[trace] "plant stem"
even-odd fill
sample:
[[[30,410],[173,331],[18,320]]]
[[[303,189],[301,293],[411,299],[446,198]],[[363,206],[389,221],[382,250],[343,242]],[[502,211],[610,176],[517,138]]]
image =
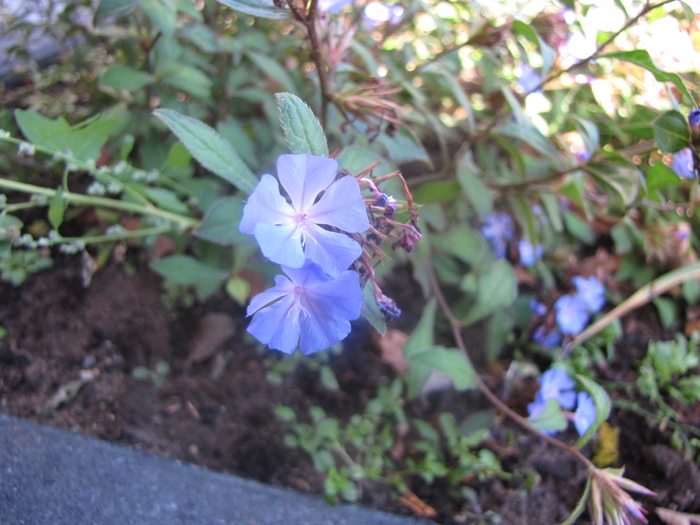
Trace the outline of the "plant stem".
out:
[[[84,244],[93,244],[145,237],[169,232],[172,228],[168,226],[158,226],[154,227],[135,230],[127,230],[120,233],[78,237],[62,237],[54,242],[53,244],[62,244],[76,242],[81,242]]]
[[[311,0],[309,12],[304,22],[308,31],[312,54],[313,59],[316,65],[319,78],[319,82],[321,103],[321,111],[320,122],[323,129],[325,130],[327,125],[328,111],[328,105],[330,101],[327,71],[320,40],[318,34],[318,0]]]
[[[102,197],[81,194],[64,191],[62,197],[68,202],[73,204],[93,206],[120,210],[142,215],[153,216],[171,222],[184,229],[195,228],[199,223],[198,219],[174,213],[159,209],[149,203],[145,204],[133,203]],[[18,191],[23,193],[41,195],[51,199],[57,192],[52,189],[0,178],[0,188],[13,191]]]
[[[480,376],[476,373],[476,387],[495,407],[530,433],[535,434],[548,443],[569,453],[585,466],[590,473],[597,469],[589,459],[584,456],[576,447],[568,445],[557,439],[544,433],[533,427],[529,420],[516,412],[509,407],[493,393]],[[455,317],[440,288],[439,283],[432,264],[428,260],[427,267],[434,294],[441,308],[449,321],[457,347],[461,351],[471,368],[475,370],[461,333],[462,323]]]

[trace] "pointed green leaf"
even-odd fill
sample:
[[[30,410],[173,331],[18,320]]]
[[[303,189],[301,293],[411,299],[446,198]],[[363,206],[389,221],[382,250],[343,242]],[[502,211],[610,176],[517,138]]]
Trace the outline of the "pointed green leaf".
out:
[[[662,82],[672,82],[686,99],[687,102],[693,102],[694,100],[684,83],[681,77],[677,74],[664,71],[658,68],[654,63],[648,51],[640,49],[629,51],[623,51],[608,53],[599,57],[599,59],[608,58],[614,58],[632,63],[646,69],[651,72],[657,81]]]
[[[161,119],[181,141],[192,155],[206,168],[222,178],[235,185],[247,194],[251,193],[257,184],[257,178],[241,159],[231,145],[217,132],[212,128],[198,120],[178,113],[168,109],[158,109],[153,113]]]
[[[189,256],[183,255],[173,255],[162,259],[150,265],[152,269],[167,279],[177,284],[186,285],[196,285],[209,284],[219,286],[225,281],[228,276],[228,272],[205,264]]]
[[[416,328],[409,338],[404,347],[403,352],[404,356],[408,362],[409,367],[408,380],[408,396],[411,397],[418,395],[431,374],[431,368],[424,364],[417,362],[413,362],[412,357],[428,348],[433,346],[434,342],[433,336],[434,328],[435,316],[437,305],[435,300],[431,299],[426,305]]]
[[[98,25],[104,20],[110,17],[119,17],[129,15],[139,7],[140,0],[101,0],[94,16],[94,24]]]
[[[468,273],[460,285],[460,289],[477,292],[474,302],[463,320],[465,324],[473,323],[489,315],[510,305],[515,298],[517,290],[517,280],[512,266],[506,261],[501,259],[496,261],[481,271],[476,271]]]
[[[611,402],[610,398],[605,390],[593,380],[585,376],[577,375],[576,378],[581,383],[584,388],[592,397],[596,408],[596,416],[594,422],[584,435],[576,442],[575,447],[580,448],[590,441],[597,431],[602,423],[607,420],[611,411]]]
[[[212,205],[205,216],[200,226],[195,232],[195,236],[215,243],[224,245],[231,244],[241,244],[246,242],[251,237],[240,232],[238,228],[242,215],[243,201],[235,197],[230,197],[219,200]]]
[[[279,93],[275,95],[280,113],[282,127],[291,152],[297,154],[308,153],[319,156],[328,156],[329,154],[326,138],[320,123],[309,106],[297,96],[289,93]]]
[[[660,150],[664,153],[675,153],[689,146],[690,138],[689,129],[686,117],[682,115],[679,111],[673,110],[664,113],[653,122],[654,135]]]
[[[48,217],[51,224],[55,230],[58,230],[64,219],[64,214],[68,203],[63,195],[63,189],[59,187],[50,202],[48,212]]]
[[[282,19],[291,18],[289,10],[277,8],[272,0],[217,0],[222,4],[249,15],[264,18],[281,20]]]
[[[461,351],[455,348],[447,348],[440,346],[432,346],[422,351],[413,354],[411,358],[411,362],[419,363],[446,373],[452,380],[454,385],[458,390],[462,390],[475,387],[477,382],[477,377],[476,373]]]
[[[529,419],[530,423],[537,429],[541,431],[557,431],[565,429],[567,426],[567,422],[557,399],[551,398],[546,401],[545,408],[538,414],[536,416]]]

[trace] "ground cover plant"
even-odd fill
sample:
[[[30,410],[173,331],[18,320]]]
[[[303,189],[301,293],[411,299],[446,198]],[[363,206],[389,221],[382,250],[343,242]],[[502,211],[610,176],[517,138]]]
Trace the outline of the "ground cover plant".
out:
[[[2,88],[0,156],[1,398],[4,410],[321,495],[331,502],[357,502],[449,523],[678,523],[700,519],[698,299],[697,152],[700,146],[700,112],[697,108],[697,6],[676,1],[498,3],[227,0],[106,0],[47,5],[44,29],[7,2],[4,25],[18,42],[6,50],[13,64]],[[39,66],[25,56],[37,29],[66,45],[65,54]]]

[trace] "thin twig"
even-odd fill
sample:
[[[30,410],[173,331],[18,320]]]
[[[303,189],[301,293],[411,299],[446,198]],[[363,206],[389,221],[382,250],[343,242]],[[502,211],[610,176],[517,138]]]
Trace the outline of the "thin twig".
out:
[[[589,472],[594,472],[595,466],[578,449],[542,432],[534,427],[527,418],[523,417],[509,407],[493,393],[480,376],[476,373],[476,387],[495,407],[530,433],[535,434],[548,443],[571,454],[586,467]],[[427,261],[427,268],[434,294],[441,308],[449,321],[457,347],[461,351],[471,368],[475,369],[461,334],[462,324],[454,315],[441,290],[437,276],[431,262]]]

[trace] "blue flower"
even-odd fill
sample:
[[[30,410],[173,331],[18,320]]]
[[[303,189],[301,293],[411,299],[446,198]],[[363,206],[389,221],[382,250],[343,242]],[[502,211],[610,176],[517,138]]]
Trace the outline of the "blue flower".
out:
[[[578,294],[577,294],[586,306],[587,310],[593,314],[598,313],[602,308],[606,301],[605,296],[605,289],[598,279],[594,275],[587,279],[580,276],[576,276],[572,280],[577,290]]]
[[[695,177],[694,172],[694,164],[692,155],[692,151],[688,146],[674,155],[671,165],[671,169],[681,178],[692,179]]]
[[[301,268],[281,267],[288,277],[281,275],[276,276],[274,287],[259,294],[252,299],[247,311],[248,316],[254,316],[247,330],[260,341],[272,348],[291,354],[298,346],[304,355],[328,348],[346,337],[351,329],[349,321],[359,318],[363,300],[358,273],[351,271],[344,271],[334,278],[327,276],[319,265],[307,260]]]
[[[688,122],[690,126],[691,132],[699,131],[697,130],[700,129],[700,109],[695,109],[690,112],[688,116]]]
[[[541,385],[538,395],[545,401],[549,399],[554,398],[558,400],[561,407],[569,410],[573,408],[576,400],[574,391],[575,383],[564,369],[554,368],[546,371],[542,376],[539,381]]]
[[[547,349],[559,346],[562,341],[562,335],[555,329],[548,331],[542,324],[533,331],[532,336],[533,341],[543,347],[543,349]]]
[[[544,249],[541,245],[533,246],[529,241],[523,240],[518,241],[518,248],[520,256],[520,261],[523,266],[531,266],[535,264],[537,260],[541,259],[544,253]]]
[[[518,83],[526,95],[534,92],[542,92],[540,85],[542,82],[542,76],[538,73],[527,64],[521,64],[520,69],[521,73],[518,77]]]
[[[503,258],[505,255],[507,243],[512,240],[514,233],[514,228],[512,219],[507,213],[501,212],[496,213],[492,212],[487,215],[481,230],[483,237],[488,241],[495,253],[496,257]]]
[[[554,305],[556,312],[555,317],[560,330],[563,334],[576,335],[581,332],[589,321],[589,314],[586,304],[579,294],[574,295],[565,295],[559,298]]]
[[[338,164],[333,159],[305,154],[279,156],[277,163],[277,171],[280,184],[289,197],[290,203],[281,195],[279,186],[275,178],[268,174],[263,175],[244,208],[240,228],[241,232],[254,235],[264,255],[274,262],[292,268],[300,268],[307,258],[318,264],[327,274],[334,275],[345,270],[361,255],[362,249],[359,243],[341,232],[358,233],[369,229],[369,223],[359,184],[353,176],[342,176],[336,180]],[[327,227],[336,228],[342,232],[330,231]]]
[[[588,393],[584,392],[579,392],[577,396],[577,407],[574,416],[574,424],[579,435],[582,437],[595,421],[596,415],[596,409],[594,401]]]

